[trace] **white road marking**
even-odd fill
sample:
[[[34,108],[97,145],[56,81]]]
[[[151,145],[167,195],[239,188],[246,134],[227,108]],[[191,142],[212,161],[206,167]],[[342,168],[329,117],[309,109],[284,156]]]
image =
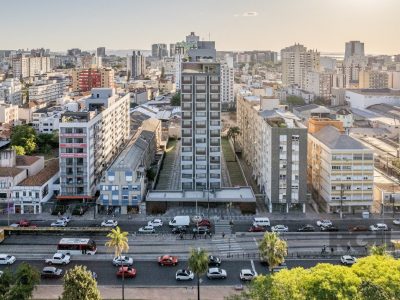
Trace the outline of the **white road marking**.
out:
[[[253,272],[256,273],[254,262],[255,261],[251,260],[251,264]]]
[[[258,245],[257,240],[254,236],[253,239],[256,245],[256,246],[258,250]]]

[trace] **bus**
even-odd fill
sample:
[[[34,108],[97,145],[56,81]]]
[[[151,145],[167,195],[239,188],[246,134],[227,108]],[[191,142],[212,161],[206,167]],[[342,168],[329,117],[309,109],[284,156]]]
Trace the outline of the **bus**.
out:
[[[85,239],[79,238],[62,238],[58,244],[57,247],[57,252],[71,255],[75,255],[84,254],[93,255],[96,253],[97,249],[96,244],[92,239],[84,238]]]

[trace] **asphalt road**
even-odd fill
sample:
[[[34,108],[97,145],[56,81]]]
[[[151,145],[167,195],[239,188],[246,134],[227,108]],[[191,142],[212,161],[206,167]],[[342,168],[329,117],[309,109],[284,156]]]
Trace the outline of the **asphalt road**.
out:
[[[135,261],[133,267],[137,270],[137,274],[136,278],[130,279],[125,279],[126,286],[196,286],[196,280],[187,282],[179,282],[175,280],[175,273],[178,269],[187,267],[187,261],[180,261],[176,267],[160,267],[156,261]],[[222,261],[221,268],[227,271],[227,279],[217,279],[209,280],[206,276],[202,276],[202,285],[232,285],[243,284],[239,278],[240,270],[244,268],[255,269],[258,274],[268,274],[267,268],[258,261],[244,260],[240,261]],[[82,264],[92,271],[96,272],[98,276],[97,280],[99,285],[120,285],[122,279],[117,278],[115,274],[118,268],[113,266],[111,261],[96,261],[76,262],[72,261],[69,265],[60,267],[65,271],[77,264]],[[325,262],[338,264],[340,261],[336,260],[287,260],[288,268],[300,266],[308,268],[313,266],[318,263]],[[46,266],[43,262],[35,260],[27,260],[26,262],[34,266],[40,271]],[[41,284],[57,285],[62,284],[62,279],[42,279]],[[17,260],[10,268],[14,269],[22,262]],[[0,266],[0,270],[4,270],[5,266]]]

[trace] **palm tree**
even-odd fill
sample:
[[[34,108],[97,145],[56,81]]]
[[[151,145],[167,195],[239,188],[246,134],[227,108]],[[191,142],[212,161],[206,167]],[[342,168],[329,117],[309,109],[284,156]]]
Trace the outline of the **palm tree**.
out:
[[[120,257],[123,252],[127,252],[129,250],[128,237],[127,238],[128,232],[122,232],[118,226],[116,228],[111,230],[107,235],[109,239],[105,244],[106,247],[113,248],[116,257]],[[124,300],[124,272],[122,272],[122,299]],[[123,261],[121,267],[123,268]]]
[[[232,138],[233,139],[234,151],[236,151],[236,138],[240,133],[240,128],[236,126],[232,127],[230,127],[227,134],[229,138]]]
[[[200,276],[206,273],[206,272],[208,268],[208,253],[203,249],[197,248],[199,249],[192,249],[190,255],[188,262],[189,267],[196,276],[197,278],[197,284],[198,300],[200,300]]]
[[[279,238],[278,234],[274,232],[270,233],[271,232],[265,232],[264,236],[259,245],[259,249],[261,258],[263,260],[267,263],[270,271],[284,262],[287,255],[287,243],[283,240]]]

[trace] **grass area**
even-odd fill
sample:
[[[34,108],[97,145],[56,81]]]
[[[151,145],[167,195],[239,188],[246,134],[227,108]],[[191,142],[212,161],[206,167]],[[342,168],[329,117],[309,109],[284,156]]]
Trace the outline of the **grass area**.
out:
[[[225,137],[221,139],[221,141],[222,149],[226,163],[226,164],[231,182],[232,186],[245,186],[246,184],[244,179],[238,163],[235,159],[235,156],[226,137]]]
[[[54,149],[48,153],[38,153],[40,152],[32,154],[34,156],[44,156],[44,159],[45,161],[51,159],[57,158],[59,154],[59,150],[58,149]]]

